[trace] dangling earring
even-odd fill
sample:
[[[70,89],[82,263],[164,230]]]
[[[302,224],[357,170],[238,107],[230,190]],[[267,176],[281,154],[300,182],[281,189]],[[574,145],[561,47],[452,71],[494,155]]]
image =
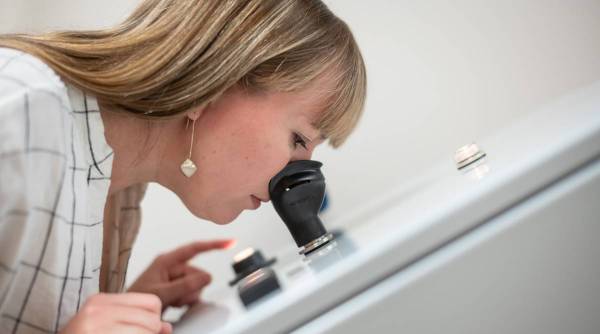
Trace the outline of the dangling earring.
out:
[[[193,146],[194,138],[194,131],[195,119],[192,123],[192,131],[190,147],[188,158],[181,164],[180,168],[182,172],[185,176],[189,178],[196,172],[197,168],[193,161],[191,159],[192,150]],[[187,130],[189,123],[189,117],[186,124],[186,130]]]

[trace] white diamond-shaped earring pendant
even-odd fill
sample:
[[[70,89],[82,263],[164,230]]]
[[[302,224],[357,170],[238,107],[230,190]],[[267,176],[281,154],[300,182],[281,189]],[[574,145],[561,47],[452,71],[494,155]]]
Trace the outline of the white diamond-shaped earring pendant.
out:
[[[189,178],[190,177],[196,172],[197,168],[193,161],[188,158],[181,164],[180,168],[182,172],[185,176]]]
[[[192,131],[190,147],[188,158],[181,164],[180,168],[182,172],[185,176],[189,178],[197,171],[197,167],[193,161],[191,159],[192,150],[194,138],[194,131],[195,119],[192,124]],[[188,121],[186,124],[186,130],[189,124],[189,119],[188,117]]]

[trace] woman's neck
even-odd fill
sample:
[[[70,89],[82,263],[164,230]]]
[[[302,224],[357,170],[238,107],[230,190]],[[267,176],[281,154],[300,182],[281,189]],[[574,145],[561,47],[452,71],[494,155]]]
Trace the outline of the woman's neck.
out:
[[[134,184],[140,183],[155,182],[168,186],[170,180],[165,180],[163,176],[169,174],[163,173],[174,166],[163,166],[165,162],[175,158],[177,151],[177,142],[182,142],[179,137],[182,133],[180,126],[184,119],[178,119],[150,121],[127,115],[110,111],[103,107],[99,100],[100,111],[103,123],[106,140],[114,151],[109,196]]]

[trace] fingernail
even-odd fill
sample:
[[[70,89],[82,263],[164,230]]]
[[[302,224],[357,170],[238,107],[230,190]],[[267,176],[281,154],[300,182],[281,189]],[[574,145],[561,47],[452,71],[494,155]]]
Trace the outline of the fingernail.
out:
[[[225,247],[223,248],[228,249],[229,249],[233,247],[237,242],[237,240],[235,239],[231,239],[227,241]]]

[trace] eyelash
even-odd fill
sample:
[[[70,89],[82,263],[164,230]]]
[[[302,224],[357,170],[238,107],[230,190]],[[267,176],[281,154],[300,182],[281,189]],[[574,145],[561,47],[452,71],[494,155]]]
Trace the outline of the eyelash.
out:
[[[297,148],[298,146],[299,145],[303,147],[305,149],[307,149],[306,142],[306,141],[301,138],[297,133],[294,133],[293,136],[294,147]]]

